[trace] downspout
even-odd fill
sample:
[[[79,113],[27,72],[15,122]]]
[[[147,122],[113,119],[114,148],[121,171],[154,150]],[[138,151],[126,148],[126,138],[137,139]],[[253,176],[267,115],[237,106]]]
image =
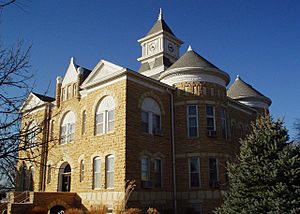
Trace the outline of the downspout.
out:
[[[42,186],[41,191],[44,192],[45,190],[45,186],[46,182],[45,178],[46,178],[47,163],[48,149],[48,143],[50,131],[49,129],[50,125],[50,105],[47,105],[46,126],[45,141],[44,148],[43,167],[42,182]]]
[[[172,161],[173,179],[173,198],[174,214],[177,214],[177,198],[176,181],[176,167],[175,150],[175,146],[174,129],[174,102],[173,93],[169,91],[168,87],[167,90],[167,91],[170,96],[171,100],[171,105],[170,103],[171,111],[171,135],[172,153]]]

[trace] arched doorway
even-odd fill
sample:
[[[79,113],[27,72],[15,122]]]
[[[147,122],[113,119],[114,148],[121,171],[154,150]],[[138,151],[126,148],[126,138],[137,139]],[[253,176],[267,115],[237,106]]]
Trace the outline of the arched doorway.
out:
[[[66,208],[60,205],[57,205],[53,207],[50,209],[50,214],[64,214],[65,209]]]
[[[67,163],[63,163],[60,169],[59,178],[59,190],[63,192],[70,192],[71,186],[71,168],[69,164]]]

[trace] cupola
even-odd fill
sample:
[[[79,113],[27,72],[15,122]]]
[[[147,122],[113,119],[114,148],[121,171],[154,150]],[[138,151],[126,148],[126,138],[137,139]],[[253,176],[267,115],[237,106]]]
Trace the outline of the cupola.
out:
[[[138,72],[146,76],[156,79],[158,79],[159,75],[174,63],[179,57],[179,51],[180,47],[183,42],[177,38],[165,21],[163,15],[161,8],[159,15],[155,23],[146,36],[138,40],[142,48],[142,56],[137,59],[141,64],[140,68]]]

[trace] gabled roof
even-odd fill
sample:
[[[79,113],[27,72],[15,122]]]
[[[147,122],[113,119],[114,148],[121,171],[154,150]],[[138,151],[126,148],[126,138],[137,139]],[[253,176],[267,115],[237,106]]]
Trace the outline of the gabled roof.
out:
[[[155,33],[162,31],[167,32],[175,37],[174,33],[172,31],[166,23],[163,18],[162,10],[160,8],[160,12],[158,18],[156,22],[151,29],[147,34],[147,36],[148,36]]]
[[[37,108],[46,104],[46,103],[50,103],[54,101],[55,99],[51,97],[43,95],[36,93],[30,92],[26,99],[21,106],[19,111],[22,113],[22,112],[26,112],[31,111]]]
[[[83,67],[77,64],[76,65],[75,58],[73,57],[71,57],[70,62],[64,77],[62,82],[62,86],[64,86],[70,83],[76,82],[77,80],[78,70],[79,68],[83,75],[83,81],[91,72],[90,70]]]
[[[175,68],[192,67],[196,67],[211,68],[218,69],[217,67],[204,58],[194,51],[193,51],[191,47],[189,47],[185,54],[178,59],[172,66],[170,66],[168,70],[174,69]]]
[[[103,80],[111,77],[118,74],[119,73],[124,70],[124,68],[118,65],[112,63],[105,60],[100,60],[96,66],[94,67],[92,71],[82,84],[81,87],[82,88],[90,87],[91,86],[96,84],[99,82],[103,81]]]
[[[45,102],[51,102],[55,101],[55,98],[44,95],[39,94],[34,92],[31,93],[33,94],[39,98],[41,100]]]
[[[258,91],[249,84],[243,81],[238,75],[234,82],[233,83],[229,88],[227,91],[227,95],[233,99],[252,98],[262,99],[266,101],[269,105],[271,104],[271,100]]]

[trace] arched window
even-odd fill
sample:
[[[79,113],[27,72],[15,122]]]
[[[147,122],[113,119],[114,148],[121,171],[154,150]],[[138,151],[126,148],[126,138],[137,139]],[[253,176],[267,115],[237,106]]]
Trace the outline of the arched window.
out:
[[[84,160],[81,160],[80,163],[80,181],[81,183],[84,179],[84,169],[85,171],[84,166]]]
[[[141,108],[142,112],[141,113],[141,122],[142,130],[150,134],[161,134],[161,111],[158,103],[153,99],[148,97],[144,99]]]
[[[33,191],[34,189],[34,167],[32,166],[30,166],[29,171],[28,185],[28,189],[29,191]]]
[[[71,111],[69,111],[64,117],[62,123],[61,122],[60,135],[60,142],[61,144],[68,143],[74,140],[75,130],[75,114]]]
[[[23,191],[27,190],[26,186],[27,174],[27,167],[24,161],[23,161],[21,166],[20,168],[21,174],[20,183],[20,187],[21,191]]]
[[[67,99],[70,99],[71,97],[71,86],[70,84],[67,88]]]
[[[95,134],[98,135],[103,134],[109,132],[113,132],[115,124],[114,125],[115,119],[115,103],[113,97],[109,96],[106,96],[99,104],[96,110],[95,123]]]
[[[87,117],[86,114],[86,110],[84,110],[82,114],[82,135],[86,134],[86,121]]]
[[[106,157],[106,188],[113,188],[114,186],[114,170],[115,166],[114,161],[114,156],[112,155],[110,155]]]
[[[93,187],[94,189],[99,188],[100,188],[101,180],[101,161],[100,157],[95,157],[93,161]]]
[[[30,148],[34,147],[35,146],[36,146],[37,141],[37,137],[38,127],[36,122],[34,121],[32,121],[29,125],[26,131],[26,135],[25,140],[27,145],[26,146]]]

